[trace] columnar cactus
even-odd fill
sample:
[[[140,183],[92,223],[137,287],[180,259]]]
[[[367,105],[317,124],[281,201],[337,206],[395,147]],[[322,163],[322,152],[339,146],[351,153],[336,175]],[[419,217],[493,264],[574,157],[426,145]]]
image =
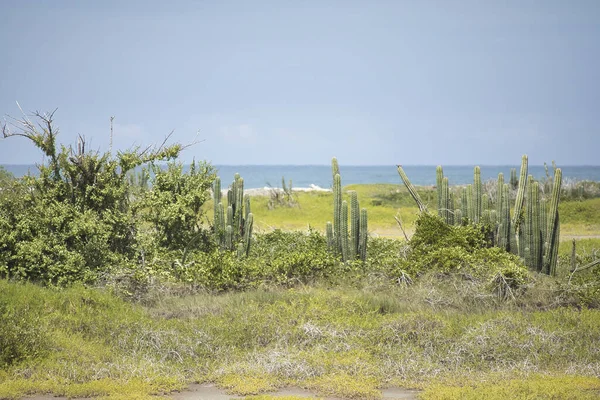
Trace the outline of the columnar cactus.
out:
[[[500,222],[499,227],[499,240],[498,238],[499,247],[503,248],[508,251],[510,250],[511,244],[510,238],[511,228],[510,209],[509,190],[508,184],[504,184],[502,190],[502,198],[503,204],[501,210],[501,214],[499,218]]]
[[[348,203],[344,200],[342,203],[341,214],[340,233],[340,237],[342,256],[343,261],[350,259],[350,253],[348,235]]]
[[[443,209],[445,206],[444,207],[443,194],[443,187],[442,189],[444,175],[443,177],[443,171],[442,166],[437,166],[436,169],[436,179],[437,199],[437,203],[438,215],[444,219]]]
[[[329,220],[326,224],[326,231],[327,247],[329,251],[335,251],[335,245],[333,227],[332,223]]]
[[[408,178],[408,177],[400,164],[397,168],[399,174],[404,184],[411,195],[417,204],[421,212],[426,212],[427,210],[425,203],[423,202],[418,193]]]
[[[367,233],[367,211],[364,209],[360,209],[356,191],[349,191],[350,199],[350,204],[342,199],[342,190],[341,177],[339,173],[339,166],[335,157],[332,161],[333,185],[334,218],[333,223],[327,222],[326,229],[328,249],[341,257],[343,261],[353,260],[359,257],[364,261],[366,256]],[[348,215],[350,212],[350,224],[348,227]]]
[[[441,194],[441,200],[440,205],[439,214],[446,223],[449,223],[449,215],[450,217],[449,208],[449,183],[447,177],[442,177]]]
[[[454,212],[454,225],[458,226],[462,225],[462,210],[460,209],[455,209]]]
[[[221,248],[229,250],[237,250],[238,254],[247,255],[250,250],[250,245],[253,223],[253,219],[250,207],[250,199],[248,195],[244,196],[244,182],[240,175],[236,173],[234,179],[227,192],[227,207],[225,213],[225,207],[222,201],[221,190],[221,183],[220,178],[216,178],[213,187],[214,213],[214,228],[215,240]]]
[[[360,217],[359,242],[359,256],[362,261],[366,261],[367,255],[368,226],[368,216],[366,208],[362,208],[360,213]]]
[[[333,224],[334,236],[336,244],[336,250],[340,255],[342,250],[341,235],[342,206],[342,196],[341,177],[339,173],[334,176],[333,183],[333,196],[334,208],[333,206],[334,217]]]
[[[554,181],[548,211],[543,264],[543,270],[546,274],[555,275],[557,259],[557,254],[559,243],[559,223],[558,206],[562,181],[562,172],[560,168],[555,169]]]
[[[519,181],[517,178],[516,168],[511,168],[510,175],[510,184],[513,190],[518,188]]]
[[[473,187],[471,184],[467,185],[467,206],[468,216],[469,220],[471,223],[475,221],[475,208],[473,194]]]
[[[360,212],[357,194],[355,191],[350,191],[350,244],[349,259],[355,259],[358,254],[359,250],[359,240],[360,218]]]
[[[474,169],[474,183],[473,187],[474,205],[474,216],[473,220],[475,223],[479,223],[481,218],[482,212],[482,186],[480,166],[476,166]]]
[[[461,223],[464,221],[469,219],[468,208],[468,192],[467,187],[462,187],[461,192]]]
[[[517,196],[514,209],[514,213],[512,221],[512,225],[514,226],[515,232],[517,236],[517,241],[519,244],[518,249],[513,249],[513,252],[518,253],[522,258],[523,254],[523,250],[521,247],[521,242],[518,237],[521,236],[522,232],[521,224],[523,219],[523,207],[525,195],[527,181],[528,169],[528,159],[527,155],[523,155],[522,159],[519,182],[518,187]]]

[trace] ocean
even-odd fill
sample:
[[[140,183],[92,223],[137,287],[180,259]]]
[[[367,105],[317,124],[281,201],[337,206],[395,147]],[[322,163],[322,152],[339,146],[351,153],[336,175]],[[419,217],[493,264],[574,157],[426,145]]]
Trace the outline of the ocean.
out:
[[[245,188],[281,187],[281,180],[284,176],[287,184],[291,178],[293,187],[300,188],[307,188],[315,186],[323,188],[328,188],[332,186],[331,165],[217,165],[218,175],[221,177],[223,188],[232,180],[235,173],[239,173],[244,180]],[[395,165],[385,166],[348,166],[340,165],[342,185],[383,183],[402,184]],[[600,181],[600,166],[561,166],[563,174],[563,181],[576,181],[585,180]],[[435,185],[436,175],[436,166],[414,166],[408,165],[403,167],[411,181],[415,185]],[[448,177],[450,185],[461,185],[473,183],[473,166],[445,166],[444,175]],[[505,181],[509,181],[511,168],[516,168],[519,174],[520,165],[508,165],[504,166],[481,166],[481,175],[483,181],[497,178],[498,173],[503,172],[505,177]],[[2,165],[16,176],[23,176],[29,172],[35,174],[37,170],[36,165]],[[530,166],[527,172],[538,179],[544,178],[546,174],[544,166]],[[552,176],[552,166],[548,168]]]

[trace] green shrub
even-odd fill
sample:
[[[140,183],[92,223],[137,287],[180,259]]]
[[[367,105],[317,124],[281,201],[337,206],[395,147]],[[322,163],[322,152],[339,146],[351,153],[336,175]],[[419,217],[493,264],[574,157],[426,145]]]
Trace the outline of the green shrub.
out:
[[[40,121],[39,128],[26,118],[20,125],[23,129],[15,133],[4,127],[4,136],[20,136],[28,139],[41,150],[47,161],[39,166],[39,176],[27,176],[19,180],[10,179],[3,173],[0,178],[0,276],[60,285],[76,282],[91,282],[115,265],[136,261],[144,265],[147,258],[152,258],[158,247],[181,250],[193,244],[193,240],[200,237],[198,219],[214,174],[212,167],[205,163],[193,164],[189,174],[183,174],[181,165],[170,163],[164,171],[154,164],[162,160],[171,160],[177,157],[184,146],[177,144],[165,147],[126,150],[115,155],[87,150],[85,140],[80,136],[75,150],[71,147],[59,146],[56,140],[57,134],[52,124],[52,115],[36,114]],[[154,190],[131,193],[130,176],[135,168],[149,162],[154,168]],[[151,224],[153,230],[148,235],[147,222]],[[137,212],[146,218],[138,218]]]
[[[502,249],[493,247],[488,235],[488,229],[482,225],[455,226],[446,224],[439,216],[427,213],[421,213],[416,223],[415,233],[409,242],[410,248],[405,265],[405,269],[413,274],[435,271],[445,273],[454,273],[458,272],[471,275],[476,278],[491,280],[499,279],[504,282],[512,289],[524,284],[528,279],[528,272],[520,259],[515,255],[508,253]]]
[[[145,220],[151,223],[158,243],[162,247],[170,249],[184,249],[194,243],[201,235],[201,218],[204,212],[202,206],[210,197],[209,190],[216,175],[213,167],[204,162],[191,164],[189,172],[184,173],[182,163],[170,162],[164,167],[153,164],[151,166],[153,174],[151,180],[151,189],[146,191],[141,200],[136,206]]]

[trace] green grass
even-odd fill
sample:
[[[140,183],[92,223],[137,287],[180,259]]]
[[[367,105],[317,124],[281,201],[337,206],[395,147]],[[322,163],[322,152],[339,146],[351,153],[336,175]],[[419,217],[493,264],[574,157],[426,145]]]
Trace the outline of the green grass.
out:
[[[175,296],[158,289],[153,306],[142,307],[130,304],[98,289],[73,288],[60,291],[0,280],[0,303],[11,309],[19,309],[23,318],[36,317],[47,351],[13,362],[0,371],[0,398],[17,398],[32,393],[50,393],[69,396],[97,396],[109,398],[145,398],[179,389],[193,382],[215,382],[233,394],[254,395],[291,385],[313,390],[319,396],[334,396],[350,398],[379,398],[381,387],[396,386],[426,389],[425,398],[436,398],[452,390],[459,394],[496,384],[480,393],[495,389],[499,393],[514,385],[526,394],[530,385],[541,395],[554,393],[564,384],[575,389],[571,398],[589,399],[590,389],[599,387],[600,355],[596,345],[600,339],[600,311],[563,307],[556,304],[556,296],[545,278],[516,299],[507,301],[491,296],[484,286],[457,276],[429,276],[410,286],[401,286],[371,280],[352,287],[315,286],[230,293]]]
[[[408,235],[414,233],[414,224],[418,215],[418,210],[412,198],[403,185],[385,184],[364,184],[362,185],[348,185],[344,187],[344,193],[352,189],[357,192],[361,208],[367,208],[369,215],[369,230],[372,235],[400,238],[404,236],[393,216],[399,216]],[[293,230],[305,230],[309,228],[324,232],[326,222],[332,220],[332,192],[297,192],[299,207],[278,207],[269,211],[268,206],[268,196],[252,196],[252,211],[255,216],[255,228],[260,231],[269,231],[274,229]],[[593,199],[566,201],[560,203],[559,210],[561,221],[561,235],[565,241],[572,237],[600,235],[600,198]],[[428,187],[419,187],[418,192],[430,209],[434,210],[436,206],[436,191]],[[212,221],[212,202],[207,202],[206,207],[208,219]]]

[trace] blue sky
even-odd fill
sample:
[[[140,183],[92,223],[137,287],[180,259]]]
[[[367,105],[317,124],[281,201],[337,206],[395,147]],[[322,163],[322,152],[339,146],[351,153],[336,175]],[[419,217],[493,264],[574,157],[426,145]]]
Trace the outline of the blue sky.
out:
[[[94,149],[108,150],[110,117],[114,115],[114,149],[159,142],[174,129],[173,141],[204,140],[183,153],[182,160],[203,159],[216,164],[327,164],[334,155],[345,165],[426,164],[460,165],[519,164],[521,155],[527,153],[532,165],[555,160],[560,165],[600,165],[600,1],[527,0],[503,1],[260,1],[55,1],[1,0],[0,5],[0,115],[20,116],[15,100],[27,111],[48,111],[58,108],[54,118],[64,144],[74,143],[78,134],[83,134]],[[41,162],[41,153],[23,138],[0,139],[0,164]]]

